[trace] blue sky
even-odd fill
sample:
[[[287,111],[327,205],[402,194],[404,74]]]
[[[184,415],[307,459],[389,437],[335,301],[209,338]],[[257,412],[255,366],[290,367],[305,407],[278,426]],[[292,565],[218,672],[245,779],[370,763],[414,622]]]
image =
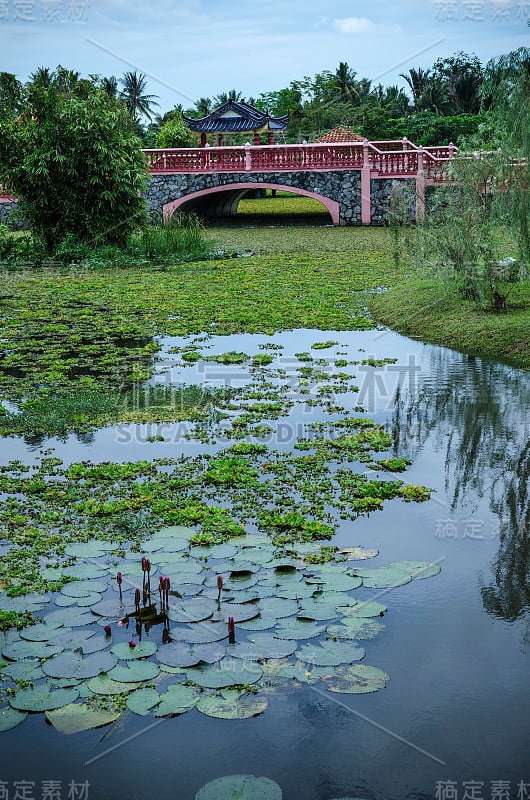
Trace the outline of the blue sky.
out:
[[[414,66],[429,67],[435,60],[460,50],[476,53],[482,61],[530,43],[530,0],[407,0],[399,3],[383,0],[374,5],[348,0],[283,0],[156,0],[0,0],[0,70],[14,72],[24,81],[36,67],[62,65],[82,72],[121,76],[125,70],[136,69],[148,75],[148,92],[159,95],[161,111],[180,103],[191,108],[194,99],[237,88],[247,98],[287,86],[289,81],[327,69],[334,70],[340,61],[345,61],[361,76],[385,84],[405,85],[399,74]]]

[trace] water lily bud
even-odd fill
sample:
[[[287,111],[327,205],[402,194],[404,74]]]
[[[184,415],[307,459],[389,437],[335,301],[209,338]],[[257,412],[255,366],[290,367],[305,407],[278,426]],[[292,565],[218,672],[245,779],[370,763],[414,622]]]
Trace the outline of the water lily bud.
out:
[[[123,580],[121,572],[117,572],[116,579],[118,585],[121,585]]]
[[[111,628],[109,625],[105,625],[107,626],[104,626],[104,631],[107,636],[110,636],[111,634]]]
[[[135,605],[138,606],[139,606],[140,602],[140,590],[141,589],[137,588],[135,590]]]
[[[230,633],[234,633],[235,629],[235,626],[234,619],[231,615],[228,619],[228,632]]]
[[[151,568],[150,560],[147,557],[145,560],[146,565],[145,566],[145,571],[150,572]]]
[[[223,577],[220,575],[218,575],[217,578],[217,587],[218,589],[222,589],[223,585]]]
[[[142,570],[145,572],[147,568],[146,566],[147,560],[147,558],[146,557],[142,557],[142,561],[141,562],[142,566]]]
[[[132,640],[128,642],[130,648],[133,649],[136,647],[136,642]]]

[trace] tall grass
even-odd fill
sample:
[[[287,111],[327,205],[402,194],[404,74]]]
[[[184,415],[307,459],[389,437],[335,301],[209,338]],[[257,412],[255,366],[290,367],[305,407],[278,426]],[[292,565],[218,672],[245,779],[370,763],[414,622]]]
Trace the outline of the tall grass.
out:
[[[165,224],[161,222],[145,227],[131,238],[130,247],[133,255],[141,255],[149,261],[162,261],[177,260],[184,261],[195,260],[207,257],[210,252],[210,245],[204,240],[204,229],[198,218],[192,214],[173,214]]]

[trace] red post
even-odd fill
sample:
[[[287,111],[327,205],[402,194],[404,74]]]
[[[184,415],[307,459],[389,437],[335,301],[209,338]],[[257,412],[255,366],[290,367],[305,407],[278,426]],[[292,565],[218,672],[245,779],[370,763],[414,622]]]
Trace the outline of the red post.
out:
[[[275,143],[275,139],[274,132],[270,130],[268,132],[268,144],[270,145],[274,145]]]
[[[206,134],[207,133],[203,132],[201,134],[201,148],[203,148],[206,146],[207,138]]]
[[[371,221],[371,169],[369,161],[368,139],[363,140],[363,166],[361,170],[361,221],[363,225],[370,225]]]
[[[418,148],[418,165],[416,180],[416,221],[423,220],[425,213],[425,177],[423,172],[424,164],[424,158],[423,145]]]
[[[218,147],[222,147],[223,145],[223,137],[222,133],[218,133],[217,136],[217,145]]]
[[[254,131],[254,140],[253,142],[254,146],[260,146],[261,144],[261,137],[259,133],[260,132]]]

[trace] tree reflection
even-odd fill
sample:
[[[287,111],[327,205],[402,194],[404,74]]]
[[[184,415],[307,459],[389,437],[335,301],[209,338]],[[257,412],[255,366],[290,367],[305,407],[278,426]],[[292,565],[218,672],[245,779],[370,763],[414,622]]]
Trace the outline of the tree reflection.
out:
[[[445,487],[451,510],[455,510],[471,503],[477,507],[482,497],[488,497],[491,511],[499,518],[500,542],[493,570],[493,583],[481,589],[484,606],[488,612],[513,622],[530,606],[530,426],[527,410],[530,404],[530,380],[528,375],[499,364],[487,362],[439,348],[431,348],[431,362],[427,374],[420,378],[416,392],[408,392],[405,385],[396,394],[396,401],[391,425],[396,453],[414,456],[430,436],[433,449],[445,451]]]

